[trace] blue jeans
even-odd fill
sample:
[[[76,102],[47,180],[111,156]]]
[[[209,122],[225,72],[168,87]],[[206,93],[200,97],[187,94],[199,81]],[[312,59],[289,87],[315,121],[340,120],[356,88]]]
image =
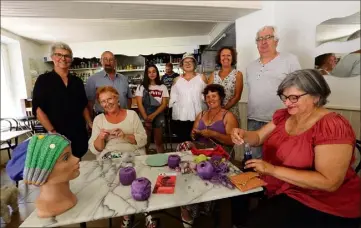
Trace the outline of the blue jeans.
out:
[[[263,126],[267,124],[267,122],[252,120],[253,119],[248,119],[247,122],[248,131],[254,131],[258,130],[263,127]],[[252,157],[255,158],[262,158],[262,146],[257,146],[259,147],[252,147]]]

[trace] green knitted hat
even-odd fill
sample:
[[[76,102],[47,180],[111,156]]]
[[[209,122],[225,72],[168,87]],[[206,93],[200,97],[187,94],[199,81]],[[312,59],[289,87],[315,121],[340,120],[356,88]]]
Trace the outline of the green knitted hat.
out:
[[[31,184],[39,186],[45,183],[55,164],[57,160],[67,146],[70,145],[70,141],[66,137],[59,134],[41,134],[32,136],[28,146],[27,151],[24,172],[23,179],[26,184]]]

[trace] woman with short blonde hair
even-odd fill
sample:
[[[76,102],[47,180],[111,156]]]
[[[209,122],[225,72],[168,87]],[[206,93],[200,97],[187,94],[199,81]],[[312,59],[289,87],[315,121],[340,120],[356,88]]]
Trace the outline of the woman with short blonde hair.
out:
[[[100,105],[103,107],[105,112],[95,117],[93,125],[92,135],[89,141],[89,148],[91,152],[95,154],[98,160],[115,158],[119,157],[119,154],[123,152],[137,152],[140,154],[145,154],[144,146],[146,145],[147,137],[145,130],[136,112],[130,110],[122,109],[119,104],[119,94],[116,89],[110,86],[105,86],[97,89],[96,97]]]

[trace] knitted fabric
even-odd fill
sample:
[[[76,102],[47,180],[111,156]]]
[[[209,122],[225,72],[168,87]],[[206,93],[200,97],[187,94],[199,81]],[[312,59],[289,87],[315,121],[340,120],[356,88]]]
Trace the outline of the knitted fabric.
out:
[[[24,182],[27,184],[31,184],[39,186],[45,183],[49,175],[54,167],[57,160],[67,146],[70,145],[70,141],[66,137],[59,134],[42,134],[38,135],[34,135],[31,139],[28,145],[24,171]]]

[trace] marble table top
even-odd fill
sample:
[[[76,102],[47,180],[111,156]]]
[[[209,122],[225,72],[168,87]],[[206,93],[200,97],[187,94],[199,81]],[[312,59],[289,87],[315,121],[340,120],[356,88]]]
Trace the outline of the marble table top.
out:
[[[43,219],[37,217],[36,210],[24,221],[20,227],[54,227],[96,220],[164,209],[209,201],[257,192],[262,190],[262,188],[257,188],[246,192],[242,192],[237,189],[229,189],[221,185],[215,184],[202,180],[195,174],[177,174],[175,194],[152,194],[148,200],[140,202],[133,199],[131,195],[130,186],[124,186],[119,183],[119,176],[120,162],[115,159],[104,161],[84,161],[80,162],[80,176],[74,180],[70,182],[71,189],[78,199],[78,203],[74,207],[62,214],[53,218]],[[146,177],[151,181],[153,190],[157,177],[161,173],[166,173],[175,172],[166,167],[150,167],[145,164],[147,155],[135,157],[135,168],[137,173],[137,177]],[[182,157],[182,161],[189,161],[193,160],[193,155],[189,152],[177,153]],[[233,166],[230,171],[230,175],[241,172]]]

